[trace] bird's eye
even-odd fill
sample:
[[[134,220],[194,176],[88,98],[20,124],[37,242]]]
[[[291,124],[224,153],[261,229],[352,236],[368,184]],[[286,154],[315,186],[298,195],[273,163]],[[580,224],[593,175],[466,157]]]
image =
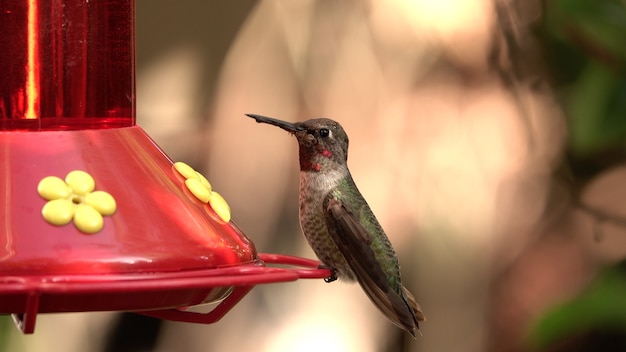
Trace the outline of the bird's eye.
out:
[[[330,132],[327,128],[321,128],[319,131],[319,135],[324,138],[329,136]]]

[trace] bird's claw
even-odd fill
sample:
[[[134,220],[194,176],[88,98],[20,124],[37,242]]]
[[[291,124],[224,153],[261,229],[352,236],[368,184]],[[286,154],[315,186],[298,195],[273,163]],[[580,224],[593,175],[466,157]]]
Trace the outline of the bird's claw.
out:
[[[331,271],[331,275],[328,277],[324,278],[324,280],[326,283],[330,283],[335,281],[338,279],[337,274],[335,269],[326,265],[322,264],[321,263],[318,267],[318,269],[327,269]]]

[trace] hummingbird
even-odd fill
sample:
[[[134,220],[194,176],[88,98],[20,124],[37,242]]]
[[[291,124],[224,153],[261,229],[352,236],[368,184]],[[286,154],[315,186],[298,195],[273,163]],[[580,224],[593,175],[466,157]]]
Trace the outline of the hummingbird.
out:
[[[325,267],[331,269],[332,275],[324,281],[331,282],[340,279],[350,282],[357,281],[375,306],[394,324],[407,331],[414,337],[419,330],[419,322],[425,320],[425,316],[411,293],[402,285],[399,261],[389,240],[366,201],[359,191],[347,166],[348,146],[349,142],[347,134],[339,123],[331,119],[321,118],[292,123],[254,114],[245,114],[258,122],[277,126],[295,136],[299,146],[300,185],[299,192],[299,217],[301,229],[310,246]]]

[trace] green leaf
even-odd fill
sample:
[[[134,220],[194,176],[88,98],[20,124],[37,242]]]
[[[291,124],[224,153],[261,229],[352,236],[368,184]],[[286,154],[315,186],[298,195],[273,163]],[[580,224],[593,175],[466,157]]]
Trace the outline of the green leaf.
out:
[[[575,299],[549,310],[535,325],[530,333],[529,344],[535,349],[544,349],[562,340],[580,333],[594,329],[602,329],[626,332],[626,276],[622,268],[614,267],[601,274],[587,290]]]

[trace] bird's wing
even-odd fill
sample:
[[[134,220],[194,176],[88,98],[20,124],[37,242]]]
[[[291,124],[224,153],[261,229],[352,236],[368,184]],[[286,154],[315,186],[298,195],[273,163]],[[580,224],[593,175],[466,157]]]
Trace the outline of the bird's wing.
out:
[[[340,201],[329,196],[326,200],[329,217],[327,217],[329,234],[357,278],[359,283],[369,297],[375,304],[393,323],[409,332],[414,336],[419,327],[416,315],[423,316],[419,308],[415,310],[413,304],[409,304],[402,295],[396,292],[390,285],[386,275],[379,263],[371,246],[372,240],[371,236],[358,220],[354,212]]]

